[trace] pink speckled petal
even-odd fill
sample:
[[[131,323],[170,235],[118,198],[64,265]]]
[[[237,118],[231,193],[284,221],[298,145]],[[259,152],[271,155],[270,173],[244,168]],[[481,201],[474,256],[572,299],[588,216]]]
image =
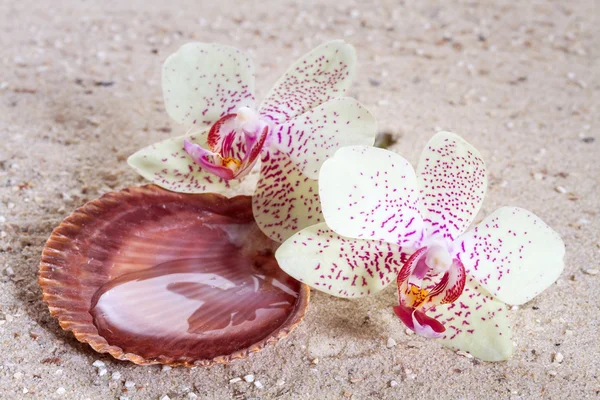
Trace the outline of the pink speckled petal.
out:
[[[512,330],[509,323],[506,305],[500,301],[495,299],[472,279],[467,279],[464,291],[459,299],[455,303],[436,306],[427,313],[444,324],[446,329],[444,338],[439,339],[442,344],[455,350],[465,351],[484,361],[501,361],[510,358],[513,353]]]
[[[377,129],[376,121],[369,111],[356,100],[348,97],[333,99],[289,121],[277,126],[271,139],[276,147],[289,155],[291,159],[306,176],[313,179],[318,179],[319,170],[324,161],[333,155],[337,149],[344,146],[361,145],[369,146],[373,144]]]
[[[271,239],[279,242],[283,242],[295,233],[307,227],[324,221],[320,206],[317,181],[307,177],[299,171],[287,155],[276,150],[272,151],[262,159],[260,177],[253,198],[253,210],[256,222],[262,231]]]
[[[452,133],[446,132],[440,132],[431,139],[422,154],[417,169],[417,175],[421,186],[422,194],[423,216],[428,227],[428,235],[436,236],[454,240],[468,228],[478,211],[485,196],[487,185],[486,167],[479,152],[462,138]]]
[[[155,184],[168,190],[184,193],[216,192],[226,195],[235,195],[234,189],[240,184],[237,179],[227,181],[200,167],[184,150],[184,140],[187,139],[190,143],[200,146],[206,146],[205,135],[171,138],[144,148],[129,157],[128,162],[138,173]]]
[[[341,40],[335,40],[321,45],[297,61],[289,69],[279,80],[267,95],[260,108],[260,113],[277,121],[284,121],[289,120],[331,99],[343,96],[350,85],[352,80],[356,58],[354,47]]]
[[[393,244],[377,241],[360,240],[343,237],[329,229],[324,222],[307,228],[297,233],[281,245],[276,253],[276,258],[280,266],[286,273],[316,289],[338,297],[354,298],[361,297],[378,292],[394,281],[404,257],[401,253],[400,247]]]
[[[494,212],[474,228],[459,238],[458,255],[465,266],[468,274],[472,276],[491,293],[499,299],[509,304],[523,304],[553,284],[563,271],[565,248],[561,237],[538,217],[526,210],[514,207],[503,207]]]
[[[250,59],[240,51],[232,47],[214,44],[196,43],[190,43],[182,46],[178,51],[167,58],[163,67],[162,82],[163,92],[166,110],[172,119],[188,128],[193,127],[203,128],[213,124],[220,118],[235,111],[240,106],[254,107],[254,68]]]
[[[404,246],[412,245],[421,238],[423,224],[418,205],[419,194],[415,172],[408,162],[398,154],[378,148],[362,146],[352,146],[339,149],[334,156],[323,164],[319,178],[319,187],[323,213],[328,226],[340,235],[360,239],[382,240]]]

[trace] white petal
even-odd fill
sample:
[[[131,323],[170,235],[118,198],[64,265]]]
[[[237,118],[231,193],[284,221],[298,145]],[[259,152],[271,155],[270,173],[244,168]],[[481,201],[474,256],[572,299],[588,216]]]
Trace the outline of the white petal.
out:
[[[369,111],[356,100],[348,97],[344,97],[330,100],[289,121],[277,126],[272,137],[275,147],[288,154],[297,167],[309,178],[318,179],[319,170],[324,161],[333,155],[336,150],[343,146],[362,145],[368,146],[373,144],[377,129],[376,121]]]
[[[254,104],[254,69],[251,60],[240,51],[232,47],[214,44],[196,43],[190,43],[183,46],[175,53],[168,57],[164,64],[162,78],[163,92],[166,110],[172,119],[179,123],[184,124],[187,128],[198,127],[202,128],[211,125],[226,114],[234,113],[239,107],[245,106],[253,108]]]
[[[420,239],[423,225],[418,206],[418,198],[419,194],[415,172],[408,162],[398,154],[378,148],[362,146],[353,146],[339,149],[334,156],[323,164],[319,178],[319,187],[322,206],[326,222],[331,229],[343,236],[362,239],[382,240],[404,246],[412,244]]]
[[[253,209],[255,220],[262,231],[273,240],[280,242],[284,241],[298,231],[306,227],[323,221],[319,199],[317,181],[307,177],[300,172],[286,154],[272,150],[267,157],[263,157],[261,166],[260,177],[253,198]]]
[[[294,63],[275,85],[267,95],[260,108],[260,113],[269,116],[274,120],[281,121],[289,120],[331,99],[343,96],[350,85],[353,77],[356,58],[354,47],[341,40],[335,40],[321,45]]]
[[[510,358],[513,353],[512,331],[508,318],[506,305],[500,301],[495,299],[474,281],[468,278],[464,291],[457,301],[451,304],[437,306],[427,313],[445,325],[446,330],[444,338],[439,339],[442,344],[453,349],[468,352],[475,357],[485,361],[501,361]]]
[[[485,196],[487,185],[487,177],[485,165],[479,151],[460,137],[452,133],[446,132],[440,132],[431,139],[422,153],[417,170],[417,174],[422,192],[423,216],[428,227],[428,235],[439,236],[453,240],[466,230],[473,220],[477,213]]]
[[[565,246],[560,236],[539,218],[526,210],[514,207],[503,207],[494,212],[474,228],[459,238],[460,246],[458,254],[468,273],[497,298],[509,304],[523,304],[531,299],[554,283],[564,269]]]
[[[200,168],[184,150],[184,139],[187,138],[191,142],[206,147],[205,134],[196,136],[184,136],[168,139],[157,143],[140,150],[128,158],[128,162],[138,173],[155,184],[168,190],[185,193],[217,192],[226,195],[234,195],[234,189],[239,186],[240,180],[226,181]]]
[[[307,228],[297,233],[281,245],[275,255],[280,266],[286,273],[316,289],[338,297],[354,298],[364,296],[378,292],[394,281],[404,258],[399,247],[395,245],[378,241],[360,240],[342,237],[329,229],[324,222]]]

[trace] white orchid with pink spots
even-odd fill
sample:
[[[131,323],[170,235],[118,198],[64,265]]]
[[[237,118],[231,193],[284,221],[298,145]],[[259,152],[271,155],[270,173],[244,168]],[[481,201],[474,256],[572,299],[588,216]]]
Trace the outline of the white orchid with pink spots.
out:
[[[166,60],[163,71],[163,90],[166,109],[171,118],[189,130],[190,134],[157,143],[134,154],[128,161],[141,175],[162,187],[173,191],[191,193],[208,192],[231,193],[261,158],[260,176],[253,198],[253,208],[257,224],[271,238],[281,242],[300,229],[323,221],[318,194],[317,178],[321,164],[343,145],[372,145],[376,132],[376,123],[371,114],[355,99],[343,97],[352,80],[356,58],[354,48],[343,41],[332,41],[319,46],[296,62],[275,85],[258,108],[255,103],[253,66],[249,58],[235,48],[213,44],[192,43],[183,46]]]
[[[530,300],[553,283],[563,271],[564,244],[558,234],[532,213],[516,207],[501,208],[467,231],[480,208],[487,188],[486,168],[479,152],[456,134],[442,132],[433,137],[421,156],[416,173],[407,161],[395,153],[371,147],[357,146],[342,148],[321,167],[319,188],[325,222],[304,229],[283,243],[276,253],[279,264],[288,274],[317,289],[339,297],[360,297],[380,291],[393,281],[397,282],[399,304],[393,309],[404,324],[422,336],[440,339],[445,346],[469,352],[482,360],[495,361],[508,359],[513,353],[512,335],[505,304],[520,305]]]

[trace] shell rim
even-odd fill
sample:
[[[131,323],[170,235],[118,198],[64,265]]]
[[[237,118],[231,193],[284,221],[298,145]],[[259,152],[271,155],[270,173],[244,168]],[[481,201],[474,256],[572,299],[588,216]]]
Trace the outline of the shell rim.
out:
[[[38,283],[42,290],[42,299],[48,306],[51,316],[57,319],[61,328],[65,331],[72,333],[78,341],[89,345],[97,352],[103,354],[107,353],[119,360],[132,362],[139,365],[163,364],[173,366],[184,366],[190,368],[200,366],[208,367],[217,364],[227,364],[236,359],[243,359],[288,336],[303,321],[310,299],[310,289],[306,284],[299,282],[300,286],[298,298],[293,309],[286,320],[276,329],[264,338],[256,343],[227,355],[223,355],[208,359],[188,360],[165,356],[149,359],[133,353],[126,353],[120,346],[111,345],[99,334],[79,330],[77,329],[88,324],[78,324],[68,318],[68,309],[64,307],[55,305],[53,300],[57,296],[47,292],[48,288],[60,285],[61,282],[44,277],[44,273],[50,272],[54,266],[58,266],[56,261],[49,261],[58,259],[65,263],[69,260],[64,250],[54,248],[51,243],[70,238],[62,233],[63,228],[69,224],[77,224],[84,216],[89,217],[89,209],[94,209],[93,218],[97,218],[103,214],[97,212],[111,206],[102,202],[107,199],[116,200],[126,200],[131,198],[149,196],[167,193],[176,196],[202,196],[232,203],[251,196],[241,195],[235,196],[230,198],[217,193],[210,193],[188,194],[172,192],[155,185],[151,184],[142,186],[130,187],[114,192],[108,192],[76,209],[57,226],[53,230],[44,246],[39,266],[38,277]]]

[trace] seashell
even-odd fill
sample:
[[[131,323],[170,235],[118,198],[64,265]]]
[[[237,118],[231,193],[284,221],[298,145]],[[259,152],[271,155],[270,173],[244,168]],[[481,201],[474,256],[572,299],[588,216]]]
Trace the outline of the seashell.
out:
[[[280,270],[274,257],[277,244],[266,237],[254,223],[250,196],[227,198],[217,194],[183,194],[170,192],[153,185],[149,185],[106,194],[78,209],[54,230],[44,248],[39,274],[44,300],[64,330],[72,332],[79,341],[87,343],[96,351],[138,364],[199,365],[207,366],[245,357],[286,336],[301,322],[309,302],[309,289]]]

